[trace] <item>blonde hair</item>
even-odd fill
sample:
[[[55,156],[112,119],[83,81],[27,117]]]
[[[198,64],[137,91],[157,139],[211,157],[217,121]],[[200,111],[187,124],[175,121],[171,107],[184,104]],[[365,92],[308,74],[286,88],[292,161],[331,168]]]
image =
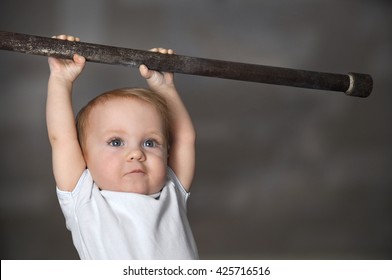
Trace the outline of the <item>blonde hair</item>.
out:
[[[110,100],[118,98],[124,98],[135,99],[140,100],[149,104],[153,106],[161,117],[163,126],[167,149],[170,145],[170,133],[169,112],[167,104],[165,99],[159,95],[150,90],[142,88],[121,88],[119,89],[115,89],[101,94],[93,99],[85,106],[80,110],[76,118],[76,124],[79,142],[83,151],[85,150],[85,141],[86,137],[85,132],[86,128],[88,125],[88,120],[90,113],[97,105],[102,104]]]

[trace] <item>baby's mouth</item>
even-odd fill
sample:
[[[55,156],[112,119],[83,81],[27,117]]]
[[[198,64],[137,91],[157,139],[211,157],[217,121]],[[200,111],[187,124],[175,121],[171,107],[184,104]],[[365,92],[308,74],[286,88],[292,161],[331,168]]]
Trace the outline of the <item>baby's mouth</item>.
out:
[[[146,173],[142,170],[140,169],[136,169],[130,172],[133,174],[134,173]]]
[[[142,175],[146,173],[141,169],[135,169],[131,171],[126,173],[125,175]]]

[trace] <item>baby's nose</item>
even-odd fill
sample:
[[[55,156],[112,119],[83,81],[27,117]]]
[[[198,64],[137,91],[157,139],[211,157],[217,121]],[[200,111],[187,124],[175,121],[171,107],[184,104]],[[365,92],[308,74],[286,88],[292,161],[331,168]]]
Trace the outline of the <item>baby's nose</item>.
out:
[[[143,152],[139,149],[135,149],[131,151],[128,157],[128,160],[133,161],[143,161],[145,160],[145,156]]]

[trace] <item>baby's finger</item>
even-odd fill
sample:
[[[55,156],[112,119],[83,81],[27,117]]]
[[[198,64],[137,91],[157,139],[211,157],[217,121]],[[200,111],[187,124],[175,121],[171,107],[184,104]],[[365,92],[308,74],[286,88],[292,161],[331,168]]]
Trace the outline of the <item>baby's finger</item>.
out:
[[[67,35],[61,34],[63,35],[57,35],[51,37],[53,38],[63,40],[65,40],[67,37]]]
[[[67,35],[67,40],[70,41],[80,41],[80,38],[70,35]]]
[[[158,49],[159,53],[166,54],[167,54],[167,52],[168,50],[164,48],[160,48]]]
[[[60,39],[61,40],[76,41],[80,41],[80,38],[70,35],[69,35],[61,34],[63,35],[52,36],[52,38]]]
[[[158,48],[153,48],[148,51],[157,52],[158,52],[162,54],[174,54],[174,51],[172,49]]]
[[[77,54],[74,54],[73,58],[76,63],[80,65],[84,65],[86,60],[84,57]]]
[[[140,74],[146,79],[150,79],[152,77],[153,73],[153,71],[150,71],[146,65],[142,64],[139,67]]]

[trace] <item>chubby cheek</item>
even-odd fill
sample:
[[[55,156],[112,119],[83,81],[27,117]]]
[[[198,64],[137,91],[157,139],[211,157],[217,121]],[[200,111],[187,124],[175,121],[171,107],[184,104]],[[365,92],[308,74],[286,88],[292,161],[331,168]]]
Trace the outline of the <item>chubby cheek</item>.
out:
[[[94,180],[99,187],[108,187],[107,185],[114,183],[110,182],[116,177],[116,171],[120,167],[116,156],[110,154],[104,153],[97,153],[100,155],[97,157],[86,157],[87,167],[90,171]]]
[[[161,166],[156,169],[155,170],[154,176],[151,181],[152,193],[156,193],[160,191],[165,184],[167,180],[167,171],[166,166],[162,164]]]
[[[165,152],[157,153],[153,155],[150,154],[148,160],[147,160],[149,167],[150,170],[154,170],[154,176],[156,181],[155,183],[160,186],[164,184],[166,182],[167,164],[167,151],[163,151]]]

